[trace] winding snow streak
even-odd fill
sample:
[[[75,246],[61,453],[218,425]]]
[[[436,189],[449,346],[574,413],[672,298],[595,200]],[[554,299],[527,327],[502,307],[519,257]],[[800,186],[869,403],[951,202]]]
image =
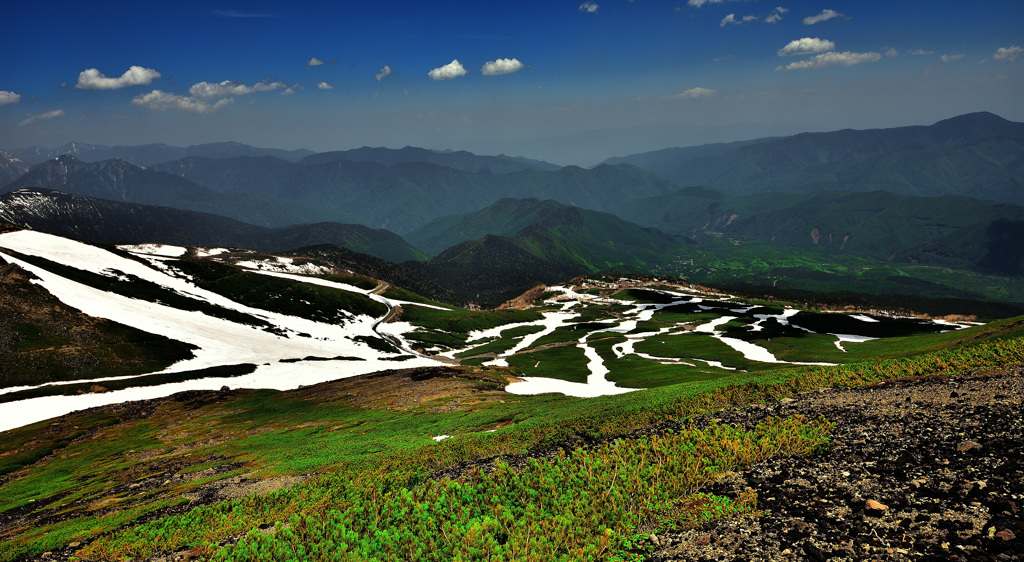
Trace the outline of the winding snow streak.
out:
[[[799,365],[814,365],[823,366],[834,365],[833,363],[815,362],[792,362],[782,361],[777,358],[769,351],[755,344],[734,338],[726,337],[714,331],[718,326],[723,325],[736,318],[731,316],[723,316],[695,328],[695,332],[708,333],[743,355],[745,359],[766,363],[781,363]]]
[[[544,328],[542,331],[524,336],[516,346],[509,350],[501,354],[494,360],[484,363],[487,366],[508,366],[507,357],[514,355],[519,352],[530,347],[541,338],[553,332],[559,327],[567,325],[568,321],[578,316],[578,314],[568,310],[577,303],[573,302],[564,307],[562,311],[544,313],[543,319],[540,323]],[[536,325],[536,323],[525,323],[528,325]],[[498,333],[500,337],[500,330]]]
[[[416,306],[440,310],[451,310],[445,307],[423,303],[393,299],[378,295],[369,290],[364,289],[348,284],[328,280],[316,277],[309,277],[296,274],[277,271],[259,270],[252,270],[252,272],[273,277],[277,277],[310,284],[332,288],[365,295],[370,299],[392,307],[397,306]]]
[[[843,347],[842,342],[858,343],[878,339],[878,338],[864,336],[845,334],[828,334],[834,336],[838,339],[834,343],[839,350],[845,353],[847,350]]]
[[[586,383],[578,383],[543,377],[525,377],[523,381],[510,384],[505,388],[506,392],[523,395],[532,395],[552,392],[577,397],[592,397],[627,393],[638,389],[617,387],[615,383],[606,379],[608,370],[599,354],[589,346],[580,343],[579,347],[583,349],[585,356],[589,359],[588,366],[590,373]]]
[[[879,320],[862,314],[854,314],[849,317],[865,322],[872,323],[876,323],[880,322]]]

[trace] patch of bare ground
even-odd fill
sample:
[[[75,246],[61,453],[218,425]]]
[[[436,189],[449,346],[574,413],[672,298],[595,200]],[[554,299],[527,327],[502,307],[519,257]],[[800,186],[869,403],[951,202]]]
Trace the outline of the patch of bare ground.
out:
[[[489,402],[500,401],[508,397],[504,392],[505,385],[518,380],[509,370],[497,368],[441,366],[383,371],[298,389],[285,393],[290,396],[317,402],[348,399],[349,403],[363,408],[400,410],[419,409],[429,412],[448,412],[464,410]]]

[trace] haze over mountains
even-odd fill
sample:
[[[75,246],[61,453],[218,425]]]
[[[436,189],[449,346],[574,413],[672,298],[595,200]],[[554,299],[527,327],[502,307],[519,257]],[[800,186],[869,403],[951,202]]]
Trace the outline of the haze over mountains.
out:
[[[420,277],[457,284],[462,298],[494,301],[538,282],[552,282],[581,273],[612,270],[710,275],[722,269],[705,265],[735,255],[751,264],[757,258],[743,248],[763,247],[805,260],[858,258],[883,263],[947,267],[989,275],[1017,277],[1024,273],[1024,253],[1014,241],[1024,232],[1024,126],[988,113],[973,113],[925,126],[859,131],[849,130],[671,149],[616,158],[589,169],[556,166],[532,159],[416,149],[365,148],[338,152],[278,151],[228,143],[178,148],[161,145],[96,147],[74,143],[64,146],[82,158],[36,148],[0,153],[0,172],[16,177],[0,190],[0,220],[98,242],[150,242],[240,246],[271,252],[319,244],[334,244],[402,264]],[[29,168],[25,164],[45,154],[50,158]]]

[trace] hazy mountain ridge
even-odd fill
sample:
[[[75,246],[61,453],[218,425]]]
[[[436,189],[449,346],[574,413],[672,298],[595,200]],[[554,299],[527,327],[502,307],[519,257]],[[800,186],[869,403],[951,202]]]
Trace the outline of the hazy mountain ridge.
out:
[[[369,228],[362,225],[331,223],[305,224],[273,229],[252,225],[218,215],[178,209],[105,200],[42,189],[21,189],[0,196],[0,220],[39,231],[94,243],[160,243],[176,245],[246,248],[268,252],[281,252],[303,246],[328,243],[347,247],[352,250],[396,262],[423,259],[427,257],[390,231]]]
[[[526,170],[501,174],[481,174],[425,162],[397,162],[390,165],[367,161],[334,160],[321,163],[290,163],[264,156],[260,158],[210,159],[192,158],[161,164],[154,168],[189,179],[211,190],[223,193],[254,193],[284,202],[316,209],[315,218],[306,216],[304,221],[331,220],[331,213],[348,213],[342,221],[355,222],[404,234],[438,217],[478,210],[502,198],[542,198],[609,212],[625,199],[670,193],[677,187],[631,165],[603,165],[590,170],[567,166],[556,171]]]
[[[280,226],[321,220],[325,218],[299,204],[290,204],[257,195],[227,195],[205,188],[188,179],[120,159],[91,163],[83,162],[70,155],[64,155],[35,166],[22,176],[1,189],[0,194],[23,188],[37,188],[53,189],[84,196],[149,205],[156,205],[217,214],[264,226]]]
[[[4,151],[0,151],[0,186],[5,185],[15,180],[25,174],[29,168],[27,164],[18,158]]]
[[[547,162],[520,157],[478,155],[465,151],[438,151],[409,146],[399,149],[365,146],[357,149],[318,153],[299,160],[300,164],[323,164],[341,160],[361,162],[373,162],[390,166],[397,163],[423,162],[475,173],[498,174],[527,170],[555,171],[561,167]]]
[[[84,162],[96,162],[119,158],[141,165],[150,165],[191,156],[197,156],[213,158],[224,158],[242,156],[272,156],[294,162],[315,153],[306,149],[288,150],[272,148],[260,148],[232,141],[200,144],[181,147],[158,143],[139,145],[94,145],[72,141],[59,147],[51,149],[35,146],[26,148],[6,150],[9,154],[22,160],[30,166],[67,154],[71,155]]]
[[[821,133],[803,133],[787,137],[742,143],[670,149],[609,160],[635,164],[678,185],[707,185],[737,193],[834,190],[857,191],[885,190],[908,195],[934,196],[956,194],[985,199],[1024,203],[1024,123],[1011,122],[990,113],[982,112],[950,118],[931,125],[869,130],[845,130]]]

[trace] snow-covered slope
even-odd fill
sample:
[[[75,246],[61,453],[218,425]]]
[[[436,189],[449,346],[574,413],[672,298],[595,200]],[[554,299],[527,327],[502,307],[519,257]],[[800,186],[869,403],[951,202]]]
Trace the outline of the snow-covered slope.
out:
[[[377,318],[348,314],[343,321],[329,324],[246,306],[199,287],[161,267],[160,255],[169,253],[167,248],[152,247],[154,267],[120,256],[104,249],[63,238],[31,231],[17,231],[0,235],[0,257],[29,271],[38,278],[36,282],[63,302],[89,315],[110,320],[197,346],[194,358],[171,366],[166,372],[177,372],[223,365],[250,363],[259,365],[253,374],[227,379],[209,378],[165,385],[126,389],[107,393],[35,398],[0,405],[0,431],[84,408],[126,401],[164,396],[189,389],[218,389],[226,384],[232,387],[286,389],[393,368],[436,364],[432,359],[379,352],[354,338],[376,336]],[[16,257],[12,253],[39,257],[76,269],[117,278],[149,281],[183,296],[265,320],[277,328],[272,331],[161,304],[105,292],[68,279]],[[331,361],[302,361],[305,357],[345,358]],[[350,286],[353,291],[368,292]]]

